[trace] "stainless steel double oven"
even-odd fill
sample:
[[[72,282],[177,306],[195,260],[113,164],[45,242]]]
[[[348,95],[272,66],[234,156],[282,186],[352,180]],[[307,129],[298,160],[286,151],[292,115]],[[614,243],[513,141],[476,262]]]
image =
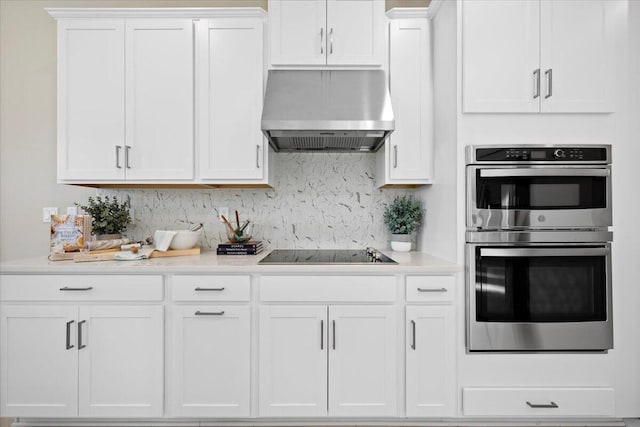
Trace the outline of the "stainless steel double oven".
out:
[[[611,147],[607,145],[569,146],[544,146],[523,145],[514,147],[502,146],[467,146],[466,186],[467,190],[466,236],[467,292],[467,350],[472,351],[603,351],[613,348],[611,266],[612,212],[611,205]]]

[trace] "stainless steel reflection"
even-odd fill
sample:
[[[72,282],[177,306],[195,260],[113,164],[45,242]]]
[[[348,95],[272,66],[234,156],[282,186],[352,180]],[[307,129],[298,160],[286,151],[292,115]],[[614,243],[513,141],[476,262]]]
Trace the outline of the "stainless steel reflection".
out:
[[[380,70],[269,70],[262,119],[262,130],[275,151],[377,151],[394,128],[394,120],[388,86],[384,71]]]
[[[477,166],[467,166],[467,227],[473,227],[479,229],[505,230],[510,229],[540,229],[544,228],[587,229],[606,228],[612,224],[611,173],[611,165],[589,167],[573,165],[553,166],[519,166],[515,165]],[[550,177],[606,177],[606,207],[585,209],[575,208],[539,209],[482,209],[477,206],[477,176],[484,177]],[[516,203],[512,200],[514,189],[505,188],[502,206],[512,206]],[[549,185],[545,192],[554,192],[553,186]],[[558,183],[554,185],[559,189],[563,184]],[[564,200],[568,204],[572,200]]]
[[[600,230],[595,231],[587,230],[538,230],[534,231],[530,230],[517,230],[499,231],[466,231],[466,241],[470,243],[511,243],[516,244],[520,243],[524,244],[531,243],[564,243],[568,245],[572,244],[589,243],[599,243],[613,241],[613,233],[608,231]]]
[[[474,244],[466,244],[467,282],[468,286],[466,302],[467,306],[467,349],[471,351],[604,351],[613,348],[612,297],[610,243],[604,243],[597,245],[566,245],[551,247],[546,244],[537,244],[525,246]],[[503,277],[499,275],[480,277],[476,263],[476,248],[480,248],[481,256],[544,257],[600,256],[605,257],[606,275],[606,319],[602,321],[550,322],[517,322],[477,321],[476,294],[480,289],[482,279],[487,282],[482,292],[505,294],[506,290],[501,281]]]

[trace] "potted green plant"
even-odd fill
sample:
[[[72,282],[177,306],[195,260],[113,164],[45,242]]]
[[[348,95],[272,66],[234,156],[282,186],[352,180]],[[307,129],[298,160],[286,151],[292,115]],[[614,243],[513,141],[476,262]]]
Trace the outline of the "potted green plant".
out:
[[[86,205],[74,204],[92,217],[92,230],[98,240],[120,238],[122,233],[126,230],[131,221],[129,210],[129,202],[120,203],[115,195],[112,199],[107,195],[103,200],[99,195],[95,198],[89,197]]]
[[[411,239],[412,235],[420,225],[423,217],[423,209],[420,201],[410,196],[397,196],[391,204],[386,207],[384,214],[384,222],[392,234],[391,239],[391,247],[393,251],[407,252],[411,250]]]

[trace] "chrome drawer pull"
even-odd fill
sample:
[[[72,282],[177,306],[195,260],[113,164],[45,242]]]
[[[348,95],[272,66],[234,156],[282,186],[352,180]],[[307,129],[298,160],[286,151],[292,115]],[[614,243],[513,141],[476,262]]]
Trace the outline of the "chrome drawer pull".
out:
[[[445,288],[434,289],[428,288],[417,288],[418,292],[447,292],[449,291]]]
[[[414,350],[416,350],[416,322],[413,320],[411,320],[412,330],[412,341],[411,348]]]
[[[82,325],[87,322],[85,320],[78,322],[78,336],[77,340],[78,344],[78,350],[82,349],[86,347],[86,345],[82,343]]]
[[[531,408],[559,408],[559,407],[556,403],[552,401],[548,404],[532,404],[531,402],[527,401],[526,404]]]
[[[202,315],[206,315],[219,316],[224,315],[225,312],[224,311],[216,312],[205,312],[197,311],[196,310],[195,315],[199,316]]]
[[[74,345],[71,344],[71,326],[74,322],[74,320],[73,320],[66,322],[66,349],[68,350],[74,348]]]
[[[225,289],[225,287],[215,288],[205,288],[197,287],[196,286],[195,291],[224,291]]]
[[[324,322],[325,321],[321,320],[321,335],[320,333],[321,339],[321,344],[320,349],[323,350],[324,348]]]
[[[90,286],[88,287],[77,288],[75,287],[65,287],[58,289],[61,291],[88,291],[93,289],[94,288]]]

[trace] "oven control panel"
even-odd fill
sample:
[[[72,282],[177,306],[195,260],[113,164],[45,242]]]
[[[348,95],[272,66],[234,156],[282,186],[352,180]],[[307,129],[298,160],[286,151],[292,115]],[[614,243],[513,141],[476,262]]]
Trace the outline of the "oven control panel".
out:
[[[608,162],[608,156],[607,148],[599,146],[590,147],[588,146],[542,146],[538,147],[524,146],[519,147],[475,147],[475,161],[482,162],[540,162],[549,163],[556,162],[560,163],[579,162]]]

